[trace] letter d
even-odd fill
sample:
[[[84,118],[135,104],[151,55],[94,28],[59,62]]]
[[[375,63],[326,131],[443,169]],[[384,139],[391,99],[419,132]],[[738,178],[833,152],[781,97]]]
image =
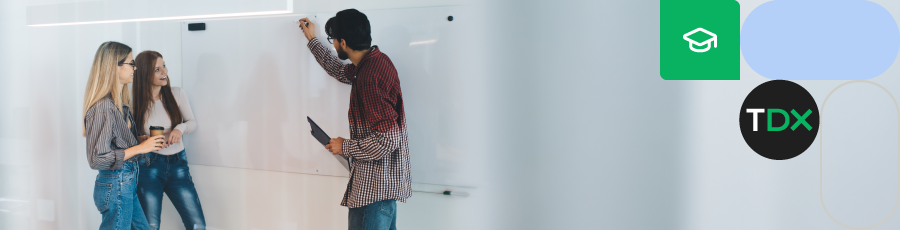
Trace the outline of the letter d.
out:
[[[787,128],[789,124],[789,118],[788,114],[785,110],[774,108],[776,109],[768,109],[767,112],[767,119],[768,117],[767,126],[767,131],[781,131]],[[785,120],[783,125],[779,127],[773,127],[772,124],[773,119],[772,118],[772,114],[775,113],[779,113],[783,115]]]

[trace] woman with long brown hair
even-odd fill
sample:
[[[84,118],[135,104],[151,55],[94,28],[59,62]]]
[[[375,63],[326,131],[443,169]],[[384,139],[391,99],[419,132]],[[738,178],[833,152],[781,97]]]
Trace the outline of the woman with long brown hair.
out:
[[[147,154],[146,162],[142,162],[140,166],[140,177],[138,187],[138,197],[143,208],[151,229],[159,228],[163,192],[167,195],[180,215],[186,229],[205,229],[205,220],[198,196],[191,177],[183,145],[181,141],[182,135],[192,132],[196,127],[196,122],[192,113],[188,99],[184,91],[177,87],[171,87],[165,62],[161,54],[155,51],[144,51],[137,56],[136,63],[138,70],[133,84],[134,94],[135,121],[141,135],[149,134],[151,126],[162,127],[168,147]]]
[[[138,161],[146,153],[162,149],[165,145],[162,135],[151,137],[139,144],[135,134],[137,130],[129,108],[131,100],[127,84],[132,82],[135,69],[130,47],[119,42],[105,42],[98,48],[89,76],[85,93],[83,115],[84,129],[87,145],[87,158],[91,168],[99,171],[95,183],[93,198],[96,206],[102,215],[101,229],[148,229],[148,224],[135,192],[138,178]]]

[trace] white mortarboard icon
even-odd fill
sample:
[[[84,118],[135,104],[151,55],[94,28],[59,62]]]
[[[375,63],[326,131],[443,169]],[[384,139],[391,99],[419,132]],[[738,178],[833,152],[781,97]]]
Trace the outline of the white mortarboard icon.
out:
[[[717,47],[717,35],[705,29],[701,28],[697,28],[683,35],[683,39],[689,42],[689,47],[692,51],[696,52],[701,53],[708,51],[711,47]],[[692,39],[688,38],[689,36],[701,31],[711,36],[712,37],[702,42],[698,42]],[[697,49],[693,47],[696,46],[700,47],[705,46],[707,47],[703,49]],[[710,42],[712,44],[710,47]]]

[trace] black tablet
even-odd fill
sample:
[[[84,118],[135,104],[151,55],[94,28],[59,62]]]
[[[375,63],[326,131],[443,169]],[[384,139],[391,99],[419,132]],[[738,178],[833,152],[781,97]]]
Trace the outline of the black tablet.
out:
[[[310,124],[311,129],[311,133],[323,146],[329,144],[331,139],[311,118],[307,117]],[[341,155],[333,155],[336,160],[343,166],[348,170],[350,170],[350,166],[349,159]]]
[[[323,145],[328,145],[331,139],[311,118],[307,117],[311,127],[311,134]]]

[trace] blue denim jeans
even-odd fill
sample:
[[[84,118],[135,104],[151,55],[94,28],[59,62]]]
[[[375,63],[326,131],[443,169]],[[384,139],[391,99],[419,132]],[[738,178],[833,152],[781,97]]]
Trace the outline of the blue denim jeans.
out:
[[[349,209],[349,230],[396,230],[396,200],[383,200],[381,201],[375,202],[362,207]]]
[[[163,192],[167,195],[180,215],[185,228],[189,230],[193,229],[198,230],[205,229],[206,225],[199,198],[192,180],[184,151],[171,155],[162,155],[154,153],[148,153],[146,158],[141,161],[140,168],[140,177],[138,185],[137,194],[150,227],[155,230],[159,229],[162,200]]]
[[[138,163],[125,161],[120,169],[116,170],[100,170],[96,178],[93,197],[96,206],[102,215],[101,230],[116,230],[135,229],[144,230],[149,229],[147,220],[135,193],[139,172]]]

